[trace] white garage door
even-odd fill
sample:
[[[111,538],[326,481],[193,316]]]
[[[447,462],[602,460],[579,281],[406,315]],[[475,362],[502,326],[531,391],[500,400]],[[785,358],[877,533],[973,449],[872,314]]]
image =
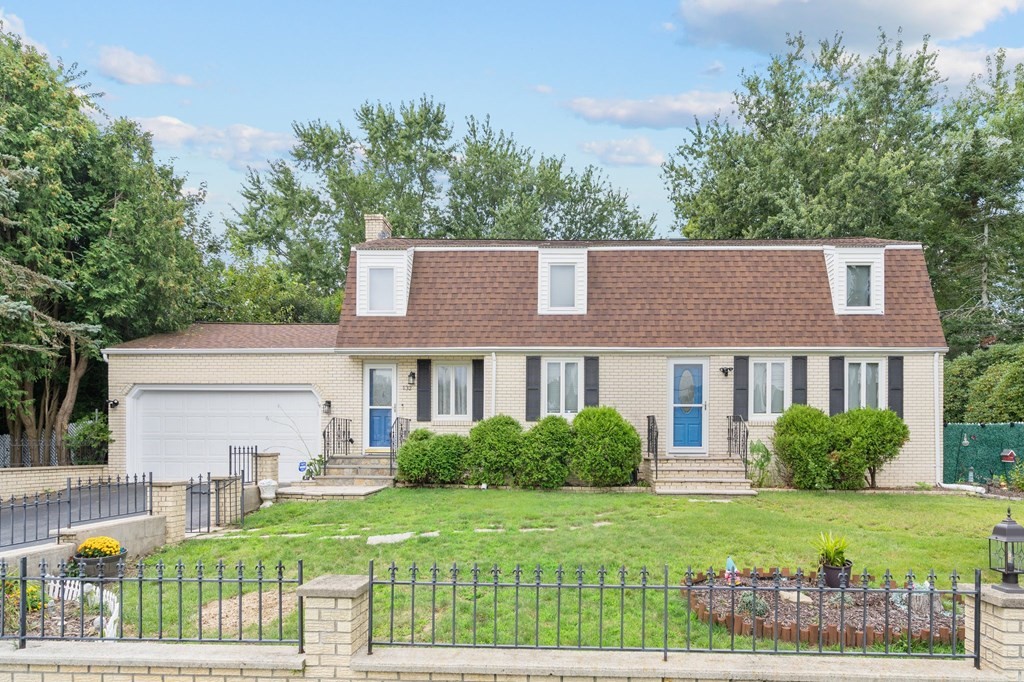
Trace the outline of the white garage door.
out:
[[[128,473],[153,473],[155,480],[183,480],[203,474],[224,475],[228,474],[228,448],[232,445],[257,445],[259,452],[280,452],[281,481],[301,480],[300,464],[318,455],[321,441],[319,403],[314,393],[308,389],[178,390],[161,388],[140,390],[134,398],[129,416]]]

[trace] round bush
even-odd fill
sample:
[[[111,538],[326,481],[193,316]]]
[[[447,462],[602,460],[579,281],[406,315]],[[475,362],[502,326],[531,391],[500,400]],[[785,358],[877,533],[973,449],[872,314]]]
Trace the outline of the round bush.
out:
[[[430,444],[436,437],[434,433],[426,429],[418,429],[413,431],[399,450],[397,454],[397,478],[402,481],[415,484],[430,483]]]
[[[597,486],[612,486],[629,484],[641,460],[641,441],[636,429],[612,407],[587,407],[577,414],[573,423],[573,443],[570,450],[569,465],[573,474],[586,483]]]
[[[775,422],[773,445],[775,454],[784,467],[786,477],[793,486],[804,489],[830,489],[834,487],[835,463],[832,457],[835,439],[833,425],[828,416],[820,410],[806,405],[796,404],[787,409]]]
[[[453,484],[461,482],[465,473],[465,459],[469,449],[469,443],[468,438],[454,434],[438,435],[427,442],[428,474],[431,483],[446,484]]]
[[[471,430],[469,436],[469,447],[465,460],[468,482],[472,484],[505,485],[522,448],[522,426],[514,418],[504,415],[497,415],[476,424]]]
[[[568,422],[562,417],[553,415],[544,418],[524,434],[519,456],[514,465],[513,480],[515,485],[526,488],[558,488],[564,486],[568,477],[568,459],[569,451],[572,446],[572,431]]]
[[[891,410],[864,408],[832,416],[840,441],[838,449],[846,458],[867,470],[872,488],[876,487],[876,474],[885,464],[898,456],[903,446],[909,439],[909,430],[904,420]],[[863,469],[859,479],[863,482]]]

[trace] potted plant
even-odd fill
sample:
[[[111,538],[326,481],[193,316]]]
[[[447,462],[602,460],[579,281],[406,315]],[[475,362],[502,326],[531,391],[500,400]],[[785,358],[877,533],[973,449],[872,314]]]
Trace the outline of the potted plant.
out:
[[[118,572],[118,563],[125,558],[126,551],[117,540],[106,536],[98,536],[87,539],[78,546],[74,559],[79,568],[80,574],[87,577],[95,577],[99,575],[102,565],[102,574],[106,577],[116,577]]]
[[[848,543],[845,537],[834,536],[830,530],[827,534],[822,532],[816,542],[815,547],[819,554],[819,567],[824,573],[826,586],[833,588],[840,588],[841,581],[849,587],[852,562],[846,558],[845,553],[848,548]]]

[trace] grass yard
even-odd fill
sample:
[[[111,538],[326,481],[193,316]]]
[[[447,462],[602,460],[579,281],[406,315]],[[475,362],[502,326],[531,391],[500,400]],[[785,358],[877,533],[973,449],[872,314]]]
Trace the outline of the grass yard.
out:
[[[724,503],[640,494],[581,494],[546,492],[446,489],[390,489],[360,502],[283,502],[247,517],[245,529],[212,539],[195,539],[146,559],[154,560],[215,563],[218,559],[250,563],[304,560],[306,579],[325,573],[365,573],[372,558],[381,572],[393,560],[405,569],[414,561],[420,565],[497,564],[508,574],[517,563],[533,568],[538,563],[552,572],[557,564],[595,570],[601,565],[639,570],[642,564],[660,575],[664,563],[678,576],[691,564],[695,571],[722,567],[730,554],[740,567],[767,566],[815,568],[816,556],[812,542],[820,532],[830,530],[848,537],[855,573],[866,569],[879,576],[888,568],[900,576],[912,568],[921,578],[934,568],[944,586],[953,568],[970,578],[974,568],[987,565],[987,536],[1005,514],[1006,503],[960,496],[928,495],[780,492]],[[438,537],[416,537],[396,544],[366,545],[368,535],[439,532]]]

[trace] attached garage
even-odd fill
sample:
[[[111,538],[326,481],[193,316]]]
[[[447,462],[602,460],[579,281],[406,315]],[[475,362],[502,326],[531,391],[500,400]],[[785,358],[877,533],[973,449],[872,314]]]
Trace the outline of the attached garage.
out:
[[[213,385],[208,386],[160,385],[156,386],[136,386],[127,400],[127,470],[129,474],[152,473],[155,480],[183,480],[203,474],[224,475],[228,473],[228,448],[233,445],[257,445],[259,452],[280,452],[280,469],[282,482],[302,479],[300,463],[307,462],[318,455],[320,447],[320,401],[310,386],[235,386]]]

